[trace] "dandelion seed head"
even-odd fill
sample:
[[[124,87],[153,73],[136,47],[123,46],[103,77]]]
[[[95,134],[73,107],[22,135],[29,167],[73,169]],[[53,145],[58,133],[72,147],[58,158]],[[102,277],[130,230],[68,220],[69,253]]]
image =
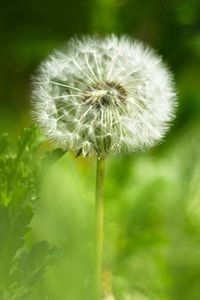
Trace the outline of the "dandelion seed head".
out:
[[[62,147],[75,151],[84,156],[96,154],[99,156],[134,151],[151,147],[160,141],[166,133],[173,118],[176,105],[176,95],[172,76],[158,55],[151,49],[138,42],[125,37],[118,38],[112,35],[103,39],[95,37],[84,37],[80,39],[71,39],[60,51],[54,51],[40,66],[38,72],[33,81],[34,85],[32,97],[33,101],[33,115],[47,137]]]

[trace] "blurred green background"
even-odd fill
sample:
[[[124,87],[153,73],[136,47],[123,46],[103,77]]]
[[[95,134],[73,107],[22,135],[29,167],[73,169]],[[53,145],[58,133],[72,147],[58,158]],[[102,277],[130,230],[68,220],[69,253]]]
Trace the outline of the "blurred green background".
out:
[[[93,33],[108,34],[106,33],[126,34],[141,40],[153,47],[162,55],[175,75],[178,97],[177,117],[171,130],[162,144],[145,153],[137,153],[130,156],[122,156],[109,159],[107,164],[105,218],[105,250],[104,265],[113,275],[113,292],[117,300],[199,300],[200,295],[200,116],[200,4],[198,0],[183,1],[157,0],[148,1],[120,0],[73,0],[42,1],[18,0],[12,2],[2,1],[0,12],[1,59],[0,88],[1,107],[0,112],[0,133],[9,132],[13,138],[20,133],[22,128],[31,124],[30,103],[31,76],[38,65],[52,50],[74,35]],[[0,256],[0,300],[26,299],[61,300],[92,299],[92,292],[87,285],[86,293],[83,286],[84,278],[88,279],[91,272],[91,261],[88,255],[91,246],[88,241],[93,234],[91,228],[92,220],[95,164],[93,160],[74,159],[72,155],[59,160],[48,175],[42,188],[38,182],[38,168],[41,158],[41,152],[35,144],[36,137],[25,133],[19,140],[16,150],[10,149],[3,137],[1,144],[1,162],[0,177],[2,181],[1,189],[0,222],[0,245],[2,250]],[[61,244],[66,254],[64,264],[60,263],[35,285],[35,278],[42,270],[37,265],[46,266],[46,251],[54,252],[54,246],[59,248]],[[34,286],[38,287],[29,294],[22,292]],[[34,200],[40,198],[39,210],[35,208]],[[18,261],[13,270],[10,263],[13,259]],[[4,233],[7,238],[8,226],[10,238],[5,244]],[[31,229],[27,236],[27,226],[31,223]],[[16,212],[20,202],[20,212]],[[35,274],[31,275],[30,270],[34,270]],[[45,296],[47,290],[50,296]]]

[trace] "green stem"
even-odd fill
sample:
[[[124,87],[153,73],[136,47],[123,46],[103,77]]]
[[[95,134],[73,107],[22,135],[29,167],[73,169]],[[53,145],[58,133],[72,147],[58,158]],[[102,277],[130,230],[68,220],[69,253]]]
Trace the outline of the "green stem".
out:
[[[103,192],[104,188],[105,166],[105,158],[98,158],[97,160],[96,181],[96,198],[95,196],[96,204],[96,275],[97,295],[97,299],[99,300],[101,297],[102,290],[101,285],[102,272],[103,252],[103,227],[104,209]]]

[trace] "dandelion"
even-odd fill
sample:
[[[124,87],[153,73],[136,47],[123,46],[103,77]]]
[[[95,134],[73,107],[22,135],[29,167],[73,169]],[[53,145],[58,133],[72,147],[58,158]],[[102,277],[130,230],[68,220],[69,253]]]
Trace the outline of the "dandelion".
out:
[[[58,145],[69,150],[76,151],[77,156],[97,156],[96,197],[96,267],[97,299],[100,299],[103,247],[103,189],[105,169],[105,160],[106,156],[127,152],[133,152],[139,149],[146,149],[161,141],[168,129],[170,124],[173,119],[176,105],[176,95],[172,76],[160,57],[150,48],[137,41],[133,41],[126,37],[118,38],[112,35],[103,39],[96,37],[84,37],[80,39],[71,39],[61,50],[55,51],[40,66],[37,74],[34,78],[33,98],[33,115],[47,137]]]
[[[160,58],[151,49],[136,41],[132,41],[126,37],[117,38],[113,35],[104,39],[85,37],[80,40],[72,39],[60,50],[53,53],[39,68],[38,74],[34,79],[33,104],[33,115],[49,139],[66,149],[76,151],[78,155],[86,156],[90,155],[105,156],[119,153],[130,152],[151,147],[163,138],[173,118],[176,101],[172,77]]]

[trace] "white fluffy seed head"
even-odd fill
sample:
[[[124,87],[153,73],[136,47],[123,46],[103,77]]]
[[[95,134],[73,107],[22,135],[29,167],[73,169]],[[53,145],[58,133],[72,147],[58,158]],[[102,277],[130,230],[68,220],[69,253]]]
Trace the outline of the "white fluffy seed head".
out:
[[[84,37],[80,40],[72,39],[60,50],[56,51],[51,55],[39,67],[38,74],[34,77],[33,100],[33,114],[45,134],[60,146],[76,152],[84,156],[95,154],[99,156],[134,151],[151,147],[162,139],[168,129],[173,118],[176,105],[176,96],[172,76],[162,61],[160,57],[155,54],[153,50],[138,42],[125,37],[117,37],[112,35],[103,39],[95,37]]]

